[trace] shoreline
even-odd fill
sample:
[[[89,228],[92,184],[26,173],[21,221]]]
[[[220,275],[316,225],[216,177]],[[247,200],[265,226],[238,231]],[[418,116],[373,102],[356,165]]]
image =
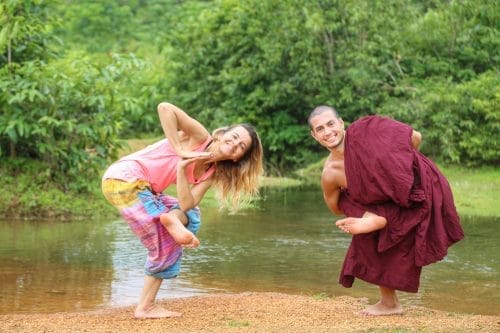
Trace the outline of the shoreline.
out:
[[[417,306],[407,306],[403,315],[376,317],[363,317],[356,314],[368,305],[366,299],[345,296],[321,299],[313,297],[270,292],[245,292],[236,294],[227,294],[223,293],[164,300],[157,302],[167,309],[183,313],[183,317],[141,320],[133,318],[133,306],[90,311],[44,314],[12,314],[0,315],[0,332],[153,332],[157,331],[178,332],[348,332],[383,331],[414,332],[418,331],[433,332],[500,332],[500,316],[473,315],[435,310]]]

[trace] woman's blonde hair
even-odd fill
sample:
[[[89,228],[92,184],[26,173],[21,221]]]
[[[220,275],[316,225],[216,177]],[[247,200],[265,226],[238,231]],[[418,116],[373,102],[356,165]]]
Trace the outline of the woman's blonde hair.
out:
[[[214,187],[222,203],[222,207],[227,207],[233,212],[237,210],[242,204],[251,200],[258,194],[259,184],[259,178],[263,173],[263,148],[259,137],[254,127],[248,124],[239,124],[220,128],[213,131],[212,136],[216,142],[221,136],[228,131],[240,126],[244,128],[249,133],[252,143],[246,152],[239,161],[227,160],[217,162],[217,165],[214,177]]]

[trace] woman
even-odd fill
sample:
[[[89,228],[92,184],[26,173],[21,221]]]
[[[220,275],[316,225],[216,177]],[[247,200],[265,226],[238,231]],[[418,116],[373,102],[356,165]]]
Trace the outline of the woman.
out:
[[[166,138],[137,152],[124,157],[109,167],[103,177],[102,187],[104,195],[109,202],[120,210],[121,215],[148,250],[148,256],[145,266],[145,279],[139,302],[134,314],[136,318],[156,318],[180,316],[180,313],[169,311],[155,304],[156,297],[163,279],[176,277],[179,272],[182,246],[197,247],[199,242],[195,235],[200,225],[200,213],[197,206],[208,189],[213,186],[222,202],[230,205],[231,210],[237,209],[242,200],[258,193],[258,177],[263,173],[262,158],[263,154],[260,139],[252,126],[245,124],[236,125],[216,130],[212,135],[196,120],[187,115],[184,111],[172,104],[164,102],[158,105],[159,118]],[[177,199],[161,193],[170,185],[177,183]]]

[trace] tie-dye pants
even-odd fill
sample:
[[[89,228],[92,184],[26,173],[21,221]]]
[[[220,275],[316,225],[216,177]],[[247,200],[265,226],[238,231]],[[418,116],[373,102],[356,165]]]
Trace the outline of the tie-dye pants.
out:
[[[145,274],[163,279],[174,278],[179,274],[182,251],[182,247],[176,243],[164,226],[160,223],[159,216],[171,210],[179,207],[177,199],[171,196],[153,193],[148,182],[142,181],[128,182],[116,179],[105,179],[102,183],[102,190],[105,197],[112,205],[119,209],[120,213],[131,229],[148,251],[147,259],[145,265]],[[186,213],[188,220],[187,228],[196,235],[201,223],[199,208],[194,208]]]

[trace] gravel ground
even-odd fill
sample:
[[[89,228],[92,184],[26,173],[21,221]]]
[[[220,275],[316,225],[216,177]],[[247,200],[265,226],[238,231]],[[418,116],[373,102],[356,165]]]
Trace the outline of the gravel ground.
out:
[[[362,317],[355,314],[367,305],[365,300],[350,297],[320,298],[273,293],[260,293],[248,292],[237,294],[219,294],[167,300],[159,302],[167,309],[184,313],[181,318],[173,318],[138,320],[133,318],[133,307],[117,308],[88,312],[45,314],[16,314],[0,316],[0,332],[135,332],[281,332],[431,332],[500,332],[500,316],[489,316],[460,314],[433,310],[421,307],[406,307],[404,315],[380,317]]]

